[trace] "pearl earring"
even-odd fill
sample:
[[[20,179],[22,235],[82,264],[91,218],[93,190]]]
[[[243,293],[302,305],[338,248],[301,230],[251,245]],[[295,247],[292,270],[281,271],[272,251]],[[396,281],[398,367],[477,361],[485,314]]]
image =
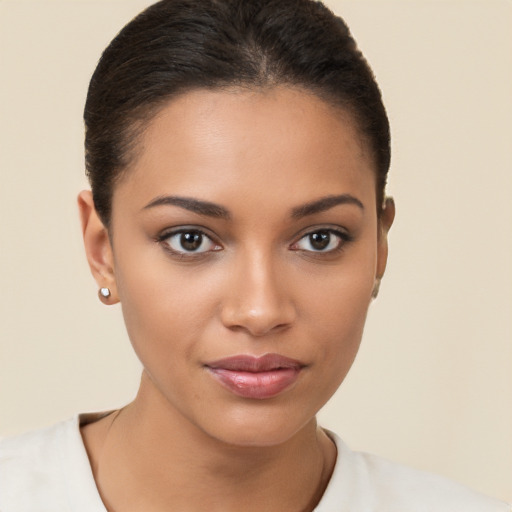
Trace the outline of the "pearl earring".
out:
[[[99,291],[100,296],[106,299],[107,299],[111,296],[111,292],[109,288],[107,287],[101,287]]]

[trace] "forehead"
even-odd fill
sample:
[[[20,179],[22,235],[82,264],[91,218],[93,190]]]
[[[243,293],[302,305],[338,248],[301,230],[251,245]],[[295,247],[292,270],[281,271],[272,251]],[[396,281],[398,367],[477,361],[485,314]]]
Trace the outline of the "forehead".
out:
[[[170,101],[151,121],[142,135],[135,160],[118,186],[119,193],[128,188],[138,193],[129,195],[134,200],[149,201],[155,196],[165,194],[179,194],[219,201],[236,193],[249,196],[282,197],[298,202],[307,201],[310,197],[348,191],[369,196],[368,201],[375,195],[375,179],[372,159],[368,148],[351,117],[348,113],[327,103],[316,96],[303,90],[280,86],[261,90],[234,89],[222,90],[199,90],[186,93]],[[114,192],[114,206],[119,195],[117,188]]]

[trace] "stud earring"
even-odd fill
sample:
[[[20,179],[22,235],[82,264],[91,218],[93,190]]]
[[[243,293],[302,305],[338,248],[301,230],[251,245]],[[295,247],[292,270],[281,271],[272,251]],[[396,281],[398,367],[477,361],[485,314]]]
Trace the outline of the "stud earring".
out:
[[[111,296],[111,292],[109,288],[107,287],[103,287],[99,289],[99,294],[101,298],[107,299]]]

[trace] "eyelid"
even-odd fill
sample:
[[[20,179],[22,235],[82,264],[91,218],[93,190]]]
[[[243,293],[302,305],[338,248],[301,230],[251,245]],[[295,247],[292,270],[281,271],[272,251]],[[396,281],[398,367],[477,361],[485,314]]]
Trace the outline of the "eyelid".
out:
[[[293,240],[297,241],[308,235],[321,231],[327,231],[335,234],[343,238],[349,239],[353,239],[353,237],[348,229],[339,225],[327,224],[320,224],[318,225],[309,226],[305,228],[300,230],[297,234],[293,236]]]
[[[159,240],[164,240],[175,234],[194,231],[203,234],[217,243],[217,236],[209,229],[201,225],[188,224],[186,225],[179,225],[162,229],[161,229],[154,239]]]

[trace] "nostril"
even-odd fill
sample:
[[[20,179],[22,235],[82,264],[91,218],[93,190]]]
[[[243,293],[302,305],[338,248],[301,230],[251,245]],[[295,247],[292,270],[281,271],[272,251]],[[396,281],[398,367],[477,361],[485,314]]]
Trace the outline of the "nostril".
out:
[[[260,337],[284,331],[291,326],[291,320],[283,322],[282,319],[277,319],[275,315],[259,314],[261,315],[249,314],[244,315],[242,311],[237,311],[233,310],[230,312],[224,311],[222,317],[222,322],[224,326],[234,331],[245,331],[254,337]]]

